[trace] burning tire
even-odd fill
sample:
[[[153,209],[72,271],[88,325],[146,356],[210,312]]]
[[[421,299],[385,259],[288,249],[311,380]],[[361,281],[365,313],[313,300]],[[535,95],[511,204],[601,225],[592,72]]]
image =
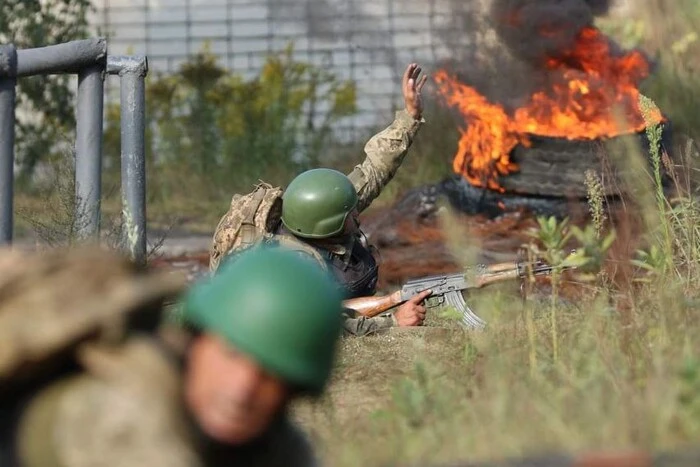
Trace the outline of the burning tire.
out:
[[[586,198],[585,174],[587,170],[592,170],[603,177],[606,195],[613,196],[619,194],[622,184],[619,178],[621,174],[614,169],[610,155],[611,147],[624,147],[622,139],[628,136],[621,136],[604,140],[572,140],[531,135],[531,147],[517,145],[511,153],[510,159],[519,165],[519,170],[511,174],[499,178],[499,182],[506,192],[515,194],[553,197]],[[664,126],[661,145],[668,150],[670,146],[670,129],[667,122]],[[641,148],[648,148],[650,143],[644,131],[637,134]]]
[[[548,216],[552,215],[562,219],[570,213],[572,206],[571,201],[563,197],[551,196],[528,195],[512,193],[502,193],[485,188],[475,187],[462,177],[458,175],[449,177],[437,184],[438,193],[445,196],[452,207],[466,214],[474,215],[478,214],[491,218],[495,218],[506,213],[524,210],[538,216]],[[580,206],[584,206],[585,202],[579,202]]]

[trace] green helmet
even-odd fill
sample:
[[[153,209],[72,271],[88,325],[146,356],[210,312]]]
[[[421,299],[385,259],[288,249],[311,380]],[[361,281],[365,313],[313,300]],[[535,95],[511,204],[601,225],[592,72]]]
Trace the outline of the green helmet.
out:
[[[342,233],[346,217],[356,207],[358,198],[356,191],[353,185],[346,175],[335,170],[323,168],[306,171],[299,175],[289,184],[283,196],[282,213],[281,218],[284,225],[295,235],[307,238],[326,238]]]
[[[193,286],[184,299],[184,321],[198,328],[221,336],[237,349],[255,359],[260,366],[281,379],[313,394],[318,394],[323,390],[332,369],[337,341],[341,331],[341,297],[335,281],[313,261],[287,249],[261,245],[242,252],[235,261],[224,263],[214,276]]]

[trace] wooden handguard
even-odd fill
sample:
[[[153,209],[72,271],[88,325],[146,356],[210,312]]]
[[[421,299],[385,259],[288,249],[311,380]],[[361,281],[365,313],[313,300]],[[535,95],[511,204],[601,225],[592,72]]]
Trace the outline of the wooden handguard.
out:
[[[402,304],[401,295],[401,290],[399,290],[389,295],[381,296],[360,297],[343,301],[343,305],[354,310],[359,314],[366,317],[373,317],[386,311],[397,305]]]
[[[477,282],[478,287],[481,287],[495,283],[510,280],[514,280],[519,278],[519,274],[517,268],[512,268],[509,270],[504,269],[497,272],[489,272],[485,274],[478,277]]]

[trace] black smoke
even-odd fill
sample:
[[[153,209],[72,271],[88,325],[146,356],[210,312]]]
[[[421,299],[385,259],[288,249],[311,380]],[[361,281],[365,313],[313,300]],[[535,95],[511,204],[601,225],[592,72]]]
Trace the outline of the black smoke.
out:
[[[376,16],[370,14],[365,11],[367,2],[360,1],[332,0],[268,0],[269,12],[272,21],[278,26],[296,25],[304,29],[306,39],[320,42],[332,43],[338,41],[345,42],[371,56],[372,61],[393,63],[394,57],[391,46],[393,38],[390,32]],[[378,47],[378,44],[387,44],[387,47]]]
[[[555,57],[571,49],[582,28],[592,25],[595,17],[606,14],[611,6],[612,0],[493,0],[490,10],[490,19],[494,29],[503,43],[517,59],[523,60],[534,65],[539,65],[549,58]]]
[[[534,92],[551,87],[552,80],[558,79],[542,65],[547,59],[563,55],[570,50],[582,28],[593,24],[594,18],[608,13],[614,1],[610,0],[491,0],[482,11],[481,36],[486,37],[494,36],[495,40],[482,42],[477,48],[463,46],[462,50],[473,52],[468,60],[460,53],[441,65],[454,74],[459,81],[475,88],[491,102],[503,105],[507,110],[512,111],[526,104]],[[612,50],[616,50],[615,44],[611,44]],[[455,51],[461,50],[456,46]]]

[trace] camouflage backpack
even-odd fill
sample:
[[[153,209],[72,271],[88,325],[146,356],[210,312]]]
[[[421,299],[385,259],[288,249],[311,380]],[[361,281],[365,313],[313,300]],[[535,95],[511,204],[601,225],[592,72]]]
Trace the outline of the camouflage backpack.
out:
[[[214,272],[218,267],[222,259],[234,252],[241,252],[262,241],[271,238],[280,221],[281,215],[283,190],[261,181],[251,193],[245,195],[233,194],[229,209],[221,219],[216,228],[210,253],[210,271]]]
[[[292,235],[274,234],[281,222],[283,189],[261,182],[255,186],[254,191],[246,195],[234,194],[231,201],[229,209],[221,219],[215,231],[210,252],[210,272],[215,273],[224,258],[234,253],[239,253],[261,242],[270,242],[274,239],[275,243],[286,248],[304,253],[313,257],[322,267],[326,268],[326,262],[322,254],[316,249]]]
[[[185,277],[167,272],[150,272],[116,253],[93,247],[82,247],[71,249],[51,250],[40,253],[22,253],[8,249],[0,249],[0,363],[0,398],[12,394],[79,361],[80,348],[89,343],[120,344],[135,328],[148,332],[156,329],[160,320],[161,307],[166,298],[175,296],[185,289]]]

